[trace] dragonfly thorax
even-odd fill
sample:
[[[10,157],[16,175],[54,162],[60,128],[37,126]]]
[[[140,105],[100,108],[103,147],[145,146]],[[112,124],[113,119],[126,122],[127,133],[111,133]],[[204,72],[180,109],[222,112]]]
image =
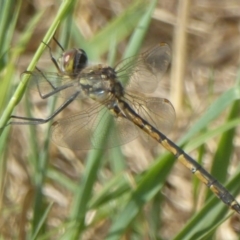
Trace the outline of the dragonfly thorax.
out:
[[[99,64],[99,65],[88,67],[82,70],[80,74],[79,83],[81,87],[85,93],[87,95],[94,100],[100,102],[102,102],[108,99],[116,98],[120,98],[124,94],[124,90],[121,84],[117,79],[116,73],[114,69],[110,67],[103,67],[103,66]]]

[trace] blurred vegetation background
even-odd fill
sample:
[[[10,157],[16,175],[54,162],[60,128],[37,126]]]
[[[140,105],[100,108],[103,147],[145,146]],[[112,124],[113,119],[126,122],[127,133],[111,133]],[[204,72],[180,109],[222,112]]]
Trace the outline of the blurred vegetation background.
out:
[[[96,0],[76,1],[19,1],[0,1],[0,127],[5,126],[11,114],[22,116],[47,117],[62,99],[50,99],[46,105],[36,92],[33,97],[26,90],[27,78],[20,74],[27,70],[32,71],[36,65],[44,71],[56,71],[49,57],[49,53],[42,42],[49,43],[56,57],[60,56],[61,52],[52,39],[53,34],[65,49],[75,47],[82,48],[86,51],[91,62],[116,64],[121,59],[143,51],[160,42],[167,42],[172,50],[172,64],[154,95],[167,98],[174,104],[177,116],[176,123],[169,137],[180,144],[184,149],[207,169],[239,200],[240,185],[239,150],[239,99],[240,95],[239,78],[240,20],[240,2],[236,0],[225,1],[221,0],[162,0],[156,1],[136,0],[128,1],[124,0],[110,1]],[[1,215],[0,222],[0,239],[180,239],[239,239],[240,227],[240,216],[234,214],[185,168],[160,146],[144,143],[139,139],[117,148],[106,151],[75,151],[57,146],[50,140],[50,123],[38,126],[12,126],[1,129],[0,146]],[[80,108],[80,102],[76,101],[55,119],[76,113]]]

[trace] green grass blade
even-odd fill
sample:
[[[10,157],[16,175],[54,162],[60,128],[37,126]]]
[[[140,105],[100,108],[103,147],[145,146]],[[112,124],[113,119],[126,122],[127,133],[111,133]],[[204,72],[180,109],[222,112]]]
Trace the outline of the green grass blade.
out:
[[[206,112],[194,125],[188,132],[181,140],[179,144],[181,145],[182,144],[191,139],[195,134],[199,132],[207,126],[208,126],[209,122],[211,122],[215,119],[229,106],[236,100],[240,99],[240,87],[235,87],[228,90],[221,95],[210,107]]]
[[[71,212],[71,221],[75,223],[74,229],[69,229],[71,230],[65,234],[72,239],[78,239],[82,233],[85,227],[85,219],[88,208],[88,206],[92,193],[94,184],[97,180],[97,174],[102,162],[104,150],[103,149],[98,149],[90,151],[89,155],[87,160],[86,167],[83,178],[81,179],[80,186],[76,192],[74,203]],[[110,126],[112,119],[105,115],[105,111],[102,111],[98,117],[105,120],[100,122],[98,128],[94,131],[96,141],[101,142],[103,146],[107,140],[103,138],[106,135],[100,133],[104,132],[108,133],[110,130]],[[106,131],[102,131],[102,129],[106,129]]]
[[[43,189],[47,172],[49,156],[50,133],[51,123],[51,122],[49,122],[46,129],[44,133],[45,139],[43,145],[44,146],[40,148],[41,150],[39,153],[39,148],[36,148],[37,144],[33,145],[33,155],[36,159],[35,164],[36,164],[34,177],[36,187],[33,211],[32,228],[32,236],[33,236],[37,233],[39,233],[39,226],[43,227],[44,225],[39,223],[41,222],[43,217],[44,211],[41,210],[45,208],[44,200]],[[56,98],[52,98],[48,103],[49,115],[54,111],[56,103]],[[34,126],[30,126],[32,129],[32,133],[31,138],[33,143],[34,143],[34,136],[37,136]],[[29,162],[33,160],[29,159]]]
[[[6,74],[4,77],[4,81],[0,81],[0,86],[2,93],[0,97],[0,106],[5,106],[5,103],[8,102],[10,89],[11,89],[14,75],[15,66],[16,62],[19,57],[23,52],[29,41],[36,26],[39,22],[43,14],[43,12],[39,12],[39,13],[35,15],[33,19],[29,22],[19,40],[17,45],[11,50],[11,58],[6,68]]]
[[[132,35],[130,39],[130,41],[124,55],[124,58],[130,57],[136,55],[138,52],[143,41],[146,35],[151,19],[151,17],[158,1],[154,1],[151,1],[149,6],[144,10],[146,10],[140,20],[137,26],[137,28]]]
[[[235,134],[236,128],[233,128],[228,131],[227,131],[222,135],[220,140],[218,146],[217,150],[213,159],[213,167],[211,171],[211,174],[216,177],[219,181],[224,182],[226,181],[228,169],[229,164],[231,160],[232,154],[234,148],[233,141]],[[231,120],[235,118],[239,118],[239,111],[240,101],[238,100],[236,101],[235,101],[233,105],[229,115],[226,121],[227,123],[231,121]],[[219,165],[220,166],[222,167],[220,169]]]
[[[8,52],[12,38],[14,30],[16,26],[16,21],[19,14],[20,7],[21,5],[21,1],[18,1],[17,4],[12,0],[8,0],[10,1],[1,1],[0,4],[0,23],[1,21],[0,28],[1,43],[0,46],[0,70],[1,70],[7,65],[9,60],[7,52]]]
[[[144,13],[145,13],[147,5],[147,1],[143,0],[134,0],[129,6],[123,13],[116,17],[105,26],[95,35],[94,35],[92,39],[88,40],[85,39],[79,30],[76,23],[74,23],[73,28],[74,29],[73,34],[73,38],[75,43],[86,51],[88,54],[89,59],[98,60],[102,54],[106,53],[109,49],[110,44],[111,45],[112,41],[116,41],[116,44],[120,43],[124,39],[133,31]],[[139,41],[138,39],[136,43]]]
[[[147,6],[146,1],[136,0],[121,14],[117,17],[92,38],[88,43],[88,48],[86,49],[90,58],[93,59],[98,59],[100,55],[104,53],[109,50],[110,42],[114,39],[119,42],[126,38],[136,27],[139,21],[145,13]],[[137,39],[135,43],[136,45],[140,39]]]
[[[139,212],[145,204],[151,200],[159,191],[164,184],[174,161],[174,158],[168,154],[167,154],[156,162],[144,175],[138,185],[135,191],[133,192],[131,197],[124,208],[115,218],[108,234],[105,240],[114,240],[120,239],[123,234],[129,226]]]
[[[44,211],[42,214],[42,218],[41,219],[38,223],[38,225],[35,230],[35,231],[32,236],[31,238],[32,240],[37,239],[37,237],[41,229],[45,223],[49,213],[52,207],[53,203],[51,203]]]
[[[225,123],[214,129],[208,130],[208,131],[203,133],[197,137],[193,139],[193,141],[187,143],[185,147],[185,150],[188,152],[193,150],[199,147],[211,139],[225,133],[226,132],[237,127],[240,123],[240,120],[238,119],[233,119]]]

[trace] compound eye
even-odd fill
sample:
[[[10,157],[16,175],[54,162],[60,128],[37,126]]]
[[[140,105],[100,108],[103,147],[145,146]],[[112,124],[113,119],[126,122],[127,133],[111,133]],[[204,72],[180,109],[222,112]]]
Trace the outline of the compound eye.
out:
[[[73,71],[74,69],[74,74],[78,74],[82,69],[86,67],[88,61],[87,56],[84,50],[80,49],[77,49],[76,52],[74,62]]]
[[[62,57],[58,60],[59,64],[59,67],[62,73],[69,75],[73,77],[74,77],[79,74],[82,70],[82,69],[86,67],[87,63],[87,56],[84,50],[80,49],[69,49],[71,50],[65,51],[62,55]]]

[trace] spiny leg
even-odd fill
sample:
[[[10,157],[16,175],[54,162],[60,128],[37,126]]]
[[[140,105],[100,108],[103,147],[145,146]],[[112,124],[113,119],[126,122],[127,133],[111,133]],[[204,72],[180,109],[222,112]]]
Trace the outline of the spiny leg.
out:
[[[47,43],[43,42],[42,43],[49,49],[49,53],[51,60],[52,61],[59,72],[62,72],[59,66],[57,61],[53,55],[52,52],[51,48]],[[64,52],[64,49],[62,47],[54,37],[54,39],[57,43],[59,47],[60,45],[60,47]]]
[[[50,121],[51,120],[57,115],[65,108],[74,100],[75,100],[79,93],[79,91],[78,91],[69,98],[55,111],[48,117],[44,119],[40,118],[32,118],[17,116],[13,115],[9,117],[11,118],[23,120],[26,120],[22,122],[18,121],[13,121],[8,123],[7,125],[15,125],[13,124],[22,125],[36,125],[43,124]]]
[[[56,38],[54,35],[53,38],[56,43],[61,49],[64,53],[65,49],[63,47]]]
[[[49,92],[50,93],[42,94],[40,88],[38,81],[36,82],[39,94],[42,99],[45,99],[56,94],[57,93],[67,88],[71,87],[75,84],[74,81],[68,83],[58,87],[56,87],[51,83],[40,69],[36,68],[40,73],[44,79],[47,81],[52,88],[54,90]]]

